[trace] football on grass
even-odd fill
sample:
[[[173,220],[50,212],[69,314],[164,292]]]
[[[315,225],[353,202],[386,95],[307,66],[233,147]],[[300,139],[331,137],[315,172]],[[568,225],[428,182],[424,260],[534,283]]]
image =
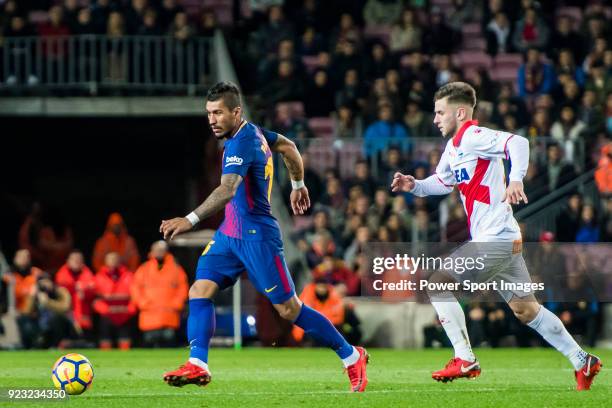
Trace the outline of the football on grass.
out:
[[[92,384],[94,376],[93,368],[89,360],[83,355],[75,353],[70,353],[59,358],[54,365],[52,371],[52,381],[57,389],[65,390],[68,395],[76,395],[81,394],[87,390]]]

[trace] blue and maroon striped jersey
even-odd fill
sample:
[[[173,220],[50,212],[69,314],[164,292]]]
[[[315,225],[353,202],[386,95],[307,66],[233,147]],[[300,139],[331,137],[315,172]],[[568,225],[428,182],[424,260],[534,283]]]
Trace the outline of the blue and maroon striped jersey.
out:
[[[271,147],[277,140],[278,134],[262,129],[251,123],[246,122],[233,137],[225,141],[222,168],[222,174],[238,174],[244,178],[234,197],[225,207],[225,218],[219,230],[229,237],[247,240],[261,240],[275,238],[280,238],[280,229],[277,221],[271,212],[271,194],[274,174]]]

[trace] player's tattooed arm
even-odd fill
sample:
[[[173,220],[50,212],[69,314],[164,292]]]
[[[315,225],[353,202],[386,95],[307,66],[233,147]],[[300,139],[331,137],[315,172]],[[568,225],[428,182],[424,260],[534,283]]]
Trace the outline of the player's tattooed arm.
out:
[[[302,158],[294,142],[279,134],[276,143],[273,145],[272,150],[281,154],[284,162],[290,174],[291,180],[296,182],[303,182],[304,178],[304,167]],[[301,186],[293,186],[290,198],[291,207],[295,215],[301,215],[305,213],[310,206],[310,202],[309,193],[307,187],[302,183]]]
[[[272,150],[281,154],[284,162],[290,174],[291,180],[298,181],[304,179],[304,169],[301,156],[294,142],[284,136],[279,134],[276,143],[272,146]]]
[[[223,209],[228,202],[233,198],[242,180],[240,175],[231,173],[222,175],[220,184],[194,212],[200,221]],[[160,231],[163,235],[164,239],[172,239],[177,235],[190,230],[194,227],[191,222],[187,217],[178,217],[170,220],[162,220]]]
[[[194,210],[195,214],[202,220],[214,214],[223,209],[228,202],[234,197],[243,178],[237,174],[230,173],[222,175],[220,184],[206,199],[201,205]]]

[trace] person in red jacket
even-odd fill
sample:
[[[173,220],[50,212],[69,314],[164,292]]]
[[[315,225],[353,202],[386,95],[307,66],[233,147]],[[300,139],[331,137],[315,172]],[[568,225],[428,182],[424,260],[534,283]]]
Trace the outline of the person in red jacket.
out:
[[[19,231],[19,235],[18,240],[20,248],[29,250],[32,259],[32,263],[51,274],[58,270],[65,261],[67,256],[73,248],[73,236],[72,229],[58,220],[57,214],[47,208],[43,208],[39,202],[33,204],[30,212],[26,217]]]
[[[69,48],[67,40],[67,36],[71,34],[69,28],[64,22],[63,12],[61,6],[54,6],[50,8],[48,13],[49,17],[48,21],[40,25],[38,31],[43,41],[42,46],[42,51],[46,61],[44,62],[47,67],[51,67],[51,70],[47,69],[45,72],[49,81],[62,81],[67,80],[62,69],[61,71],[62,64],[67,63],[66,59]]]
[[[120,258],[120,262],[130,270],[134,271],[140,266],[140,257],[136,243],[133,237],[129,235],[123,217],[118,213],[111,213],[108,219],[105,232],[96,242],[92,258],[92,267],[97,271],[104,266],[105,256],[110,252],[115,252],[119,254]]]
[[[96,272],[95,280],[97,296],[93,304],[94,311],[100,315],[99,328],[99,348],[104,349],[111,349],[113,336],[117,338],[118,347],[123,350],[131,348],[131,339],[130,332],[131,328],[130,319],[136,314],[136,308],[130,298],[130,290],[133,278],[133,273],[120,263],[120,255],[115,252],[109,252],[105,258],[105,265]]]
[[[94,275],[90,269],[85,265],[82,252],[78,250],[74,250],[69,254],[65,265],[60,268],[55,277],[56,284],[65,288],[69,291],[72,301],[72,316],[75,329],[78,335],[88,340],[92,338],[93,325],[92,322],[92,302],[95,296],[95,280]]]
[[[312,270],[313,280],[323,279],[332,284],[340,296],[358,296],[360,293],[360,276],[355,272],[346,266],[343,260],[337,259],[330,255],[324,256],[323,261]]]

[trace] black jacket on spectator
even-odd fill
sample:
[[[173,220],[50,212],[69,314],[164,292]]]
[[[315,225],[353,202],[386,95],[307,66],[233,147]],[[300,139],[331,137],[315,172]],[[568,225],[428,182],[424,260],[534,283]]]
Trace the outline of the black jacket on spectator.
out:
[[[461,35],[453,30],[443,22],[439,24],[431,24],[425,32],[423,37],[424,51],[429,54],[451,54],[456,45],[460,42]]]
[[[549,192],[547,181],[546,177],[543,177],[542,173],[538,173],[538,175],[531,180],[524,179],[525,192],[530,202],[534,202],[540,198],[548,194]]]
[[[335,110],[334,97],[334,91],[328,82],[323,87],[316,86],[313,81],[306,89],[304,99],[305,112],[307,117],[328,117],[330,113]]]
[[[483,32],[486,42],[486,50],[487,54],[494,56],[500,53],[500,45],[494,31],[490,30],[491,29],[487,29]],[[512,39],[513,30],[510,27],[510,31],[506,40],[506,52],[514,52],[511,39]]]
[[[601,227],[600,240],[602,242],[612,242],[612,214],[608,214],[604,216],[603,216],[600,222]]]
[[[551,175],[549,171],[550,164],[544,166],[540,174],[541,174],[546,186],[548,186],[551,191],[553,191],[558,188],[573,180],[577,176],[572,165],[563,163],[559,163],[559,173],[557,177],[556,182],[551,187],[551,181],[550,179]]]
[[[291,39],[294,37],[293,26],[290,24],[283,21],[276,24],[271,24],[267,23],[258,30],[255,34],[257,49],[260,53],[264,52],[275,52],[278,48],[279,42],[284,39]]]
[[[84,24],[82,24],[78,22],[73,26],[75,27],[71,27],[71,32],[76,35],[96,34],[96,28],[92,20],[91,19],[88,23]]]
[[[365,100],[367,96],[365,90],[362,86],[358,85],[356,86],[343,86],[340,90],[336,92],[335,98],[335,102],[337,107],[344,105],[351,107],[351,109],[355,109],[359,107],[358,100]]]
[[[419,81],[423,84],[425,89],[430,89],[434,86],[436,74],[435,70],[432,67],[428,62],[424,62],[417,70],[411,67],[402,68],[400,74],[402,75],[404,84],[410,84],[415,81]]]
[[[292,77],[281,79],[277,79],[271,82],[261,90],[262,96],[267,103],[272,104],[279,102],[300,100],[303,98],[304,90],[302,81],[297,76],[290,76]]]
[[[366,179],[362,179],[354,178],[348,181],[349,190],[355,186],[360,186],[367,197],[372,197],[376,191],[377,185],[375,181],[371,176]]]
[[[257,69],[258,79],[259,83],[266,84],[274,80],[277,75],[278,67],[281,60],[275,55],[271,56],[261,61]],[[293,73],[296,77],[301,78],[306,75],[304,66],[301,58],[295,55],[292,58],[288,59],[292,64],[293,68]]]
[[[144,25],[140,26],[136,34],[140,36],[160,36],[164,33],[158,25],[148,26],[146,24],[142,24]]]
[[[376,60],[370,55],[365,62],[364,73],[365,79],[369,80],[373,80],[377,78],[384,78],[387,71],[394,68],[393,62],[391,58],[386,52],[384,56],[381,60]]]
[[[585,55],[584,40],[581,35],[574,31],[572,31],[566,35],[563,34],[555,30],[552,34],[550,43],[549,56],[552,58],[556,59],[561,49],[568,49],[572,51],[575,61],[582,61]]]
[[[556,223],[557,232],[556,237],[558,242],[575,242],[576,235],[578,230],[580,226],[580,214],[572,211],[568,208],[566,208],[557,216]]]
[[[97,5],[92,8],[91,19],[97,34],[105,34],[107,31],[107,25],[109,16],[111,12],[115,10],[114,8],[110,6],[106,7],[102,7]]]
[[[136,10],[130,6],[124,13],[126,32],[131,35],[136,34],[138,30],[143,24],[143,15]]]
[[[160,7],[158,14],[158,24],[162,32],[166,32],[169,28],[171,23],[173,22],[176,15],[177,14],[184,11],[183,7],[176,5],[174,8],[168,9],[164,7]]]
[[[36,29],[26,21],[22,29],[17,31],[12,29],[10,22],[6,25],[2,34],[5,37],[13,37],[32,36],[36,36]]]
[[[342,84],[346,72],[350,69],[356,69],[360,73],[362,72],[361,67],[361,57],[357,54],[350,55],[336,54],[334,57],[329,70],[331,82],[336,86]]]
[[[69,28],[71,33],[74,33],[76,28],[78,24],[78,16],[79,8],[75,9],[72,10],[65,7],[63,9],[63,19],[64,23],[68,25]]]

